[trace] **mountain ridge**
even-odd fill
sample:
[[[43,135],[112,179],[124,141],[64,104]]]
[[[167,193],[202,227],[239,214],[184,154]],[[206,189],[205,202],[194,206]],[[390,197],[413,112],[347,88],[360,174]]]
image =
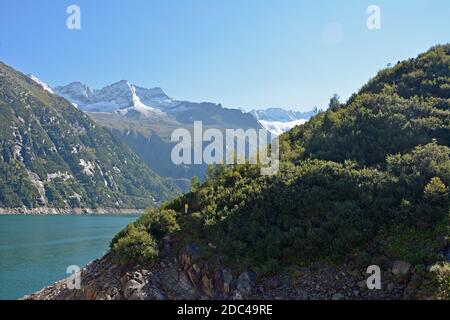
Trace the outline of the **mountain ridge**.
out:
[[[281,108],[275,107],[264,109],[253,109],[250,113],[255,116],[258,120],[272,121],[285,122],[290,122],[296,120],[301,120],[303,119],[308,120],[315,115],[316,111],[308,111],[306,112],[289,110]]]
[[[175,186],[156,175],[124,144],[108,131],[95,123],[88,117],[64,99],[51,93],[42,83],[25,75],[0,62],[0,121],[2,125],[0,151],[0,206],[6,208],[26,207],[31,209],[40,207],[67,208],[96,208],[100,207],[121,208],[146,208],[167,199],[177,190]]]

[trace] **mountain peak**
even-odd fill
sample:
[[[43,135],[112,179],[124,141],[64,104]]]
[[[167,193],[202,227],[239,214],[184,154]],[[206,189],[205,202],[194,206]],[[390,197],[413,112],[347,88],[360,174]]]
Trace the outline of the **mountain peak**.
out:
[[[55,87],[55,92],[68,100],[84,111],[97,112],[112,112],[122,110],[126,113],[130,108],[135,111],[144,112],[147,116],[150,111],[155,111],[154,107],[162,109],[173,104],[173,100],[168,97],[160,87],[148,88],[133,85],[129,80],[121,80],[99,89],[93,90],[84,83],[76,81],[64,86]]]
[[[59,95],[65,98],[73,104],[78,107],[88,103],[93,96],[93,92],[91,88],[85,84],[79,81],[74,81],[65,86],[59,86],[54,88],[54,92]]]
[[[115,82],[99,90],[100,91],[107,88],[122,88],[120,87],[126,88],[130,88],[132,86],[130,82],[127,80],[122,80]]]

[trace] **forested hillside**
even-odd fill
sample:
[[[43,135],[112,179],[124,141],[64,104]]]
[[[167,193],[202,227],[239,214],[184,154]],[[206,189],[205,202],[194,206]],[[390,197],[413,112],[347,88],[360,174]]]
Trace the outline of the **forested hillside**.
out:
[[[152,210],[137,222],[120,233],[112,242],[113,252],[121,262],[148,262],[158,256],[160,240],[169,233],[174,234],[181,244],[194,243],[200,246],[207,257],[239,270],[250,269],[262,274],[272,273],[293,265],[310,265],[317,262],[340,264],[345,263],[365,268],[372,263],[384,267],[391,260],[402,260],[414,264],[417,275],[439,261],[446,261],[448,252],[449,222],[450,149],[450,45],[436,46],[417,58],[399,63],[393,67],[382,71],[344,104],[332,104],[330,109],[317,115],[305,125],[294,129],[281,137],[282,158],[280,172],[274,176],[260,176],[259,168],[249,165],[211,167],[204,184],[194,183],[191,192],[168,203],[157,210]],[[431,296],[448,298],[450,294],[450,276],[448,267],[443,266],[434,279]],[[186,203],[189,207],[189,214],[183,214]]]

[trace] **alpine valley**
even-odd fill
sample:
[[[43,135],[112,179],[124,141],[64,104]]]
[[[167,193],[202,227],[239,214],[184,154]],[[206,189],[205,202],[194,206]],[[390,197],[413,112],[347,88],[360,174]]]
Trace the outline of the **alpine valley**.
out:
[[[224,108],[222,105],[208,102],[199,103],[176,100],[170,97],[160,88],[144,88],[123,80],[95,91],[85,84],[80,82],[73,82],[65,86],[54,87],[53,92],[65,98],[99,124],[111,130],[151,167],[157,174],[172,180],[182,191],[188,191],[191,178],[195,176],[203,178],[207,170],[207,165],[175,165],[171,160],[171,152],[175,144],[171,139],[171,135],[174,130],[182,128],[189,130],[193,135],[193,127],[194,121],[201,121],[205,130],[212,128],[221,130],[230,129],[260,129],[264,128],[276,136],[306,122],[313,114],[313,112],[304,113],[289,111],[279,108],[272,108],[265,110],[253,110],[250,114],[237,109]],[[38,81],[45,87],[50,88],[42,82]]]
[[[109,129],[133,150],[158,174],[171,179],[184,191],[188,191],[190,180],[193,176],[203,177],[207,169],[207,165],[175,165],[171,160],[171,151],[176,143],[171,141],[171,135],[174,130],[183,128],[193,132],[194,121],[202,121],[204,128],[214,128],[222,130],[237,128],[247,129],[252,128],[258,129],[262,126],[253,116],[236,109],[227,109],[218,104],[210,103],[195,103],[171,99],[159,88],[148,89],[136,86],[127,81],[121,81],[99,90],[92,90],[87,85],[77,82],[61,87],[56,87],[53,91],[70,101],[97,123]]]
[[[33,75],[26,76],[4,64],[0,64],[1,147],[0,180],[0,213],[12,213],[131,212],[153,206],[189,190],[191,180],[194,176],[203,178],[207,171],[207,164],[175,165],[171,160],[171,153],[175,143],[171,141],[171,134],[176,129],[184,128],[193,133],[194,121],[201,121],[205,130],[211,128],[222,130],[229,129],[262,129],[264,125],[270,132],[277,135],[305,121],[312,113],[299,113],[286,111],[280,108],[273,108],[266,111],[258,110],[247,113],[237,109],[224,108],[219,104],[206,102],[200,103],[176,100],[167,96],[161,88],[142,88],[124,80],[95,91],[81,82],[73,82],[65,86],[51,87]]]

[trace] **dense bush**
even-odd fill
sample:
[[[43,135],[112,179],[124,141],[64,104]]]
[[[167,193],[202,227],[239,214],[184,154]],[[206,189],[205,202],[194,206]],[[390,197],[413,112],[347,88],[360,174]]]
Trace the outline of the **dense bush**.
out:
[[[386,225],[415,225],[422,222],[435,223],[442,220],[448,211],[448,192],[441,180],[445,180],[446,171],[439,170],[439,164],[433,167],[431,159],[421,159],[429,164],[424,169],[417,167],[407,173],[376,169],[360,168],[353,162],[339,163],[317,160],[308,160],[295,165],[283,162],[279,174],[274,177],[259,176],[249,165],[231,167],[213,168],[221,174],[211,173],[200,188],[165,206],[181,213],[185,202],[196,213],[182,218],[183,234],[206,244],[212,243],[232,263],[239,266],[249,265],[259,270],[270,270],[288,262],[307,264],[318,260],[337,261],[362,248]],[[411,153],[396,156],[397,159],[408,159],[422,150],[436,148],[444,154],[449,154],[450,149],[432,144],[417,148]],[[426,176],[430,172],[437,176],[429,180],[416,178]]]
[[[135,225],[142,227],[155,238],[160,241],[164,236],[171,233],[174,233],[180,230],[180,227],[177,221],[176,213],[174,210],[156,209],[151,208],[147,210],[145,214],[136,221]]]
[[[158,255],[158,249],[156,241],[151,236],[148,232],[133,225],[127,228],[127,232],[120,237],[112,246],[112,251],[117,261],[122,264],[135,263],[140,263],[144,264],[151,263]]]
[[[396,259],[407,261],[414,264],[426,264],[431,262],[446,259],[440,256],[439,251],[442,247],[442,241],[438,240],[444,235],[448,235],[450,219],[444,219],[434,227],[426,228],[422,226],[398,224],[386,225],[382,227],[376,238],[376,242],[378,242],[377,253]]]
[[[110,246],[118,262],[122,264],[130,263],[134,261],[140,263],[149,263],[158,256],[158,241],[168,234],[174,233],[180,230],[175,211],[171,210],[157,209],[147,209],[145,214],[140,217],[137,221],[129,225],[115,236],[111,242]]]
[[[408,296],[408,298],[413,299],[430,299],[431,296],[433,299],[442,300],[450,300],[450,262],[440,262],[431,267],[430,273],[423,270],[416,268],[416,276],[412,279],[410,287],[416,290],[409,290],[415,295],[411,296]]]
[[[449,198],[448,187],[443,183],[439,177],[433,177],[430,182],[426,186],[424,192],[424,199],[431,205],[439,207],[445,207],[448,203]]]

